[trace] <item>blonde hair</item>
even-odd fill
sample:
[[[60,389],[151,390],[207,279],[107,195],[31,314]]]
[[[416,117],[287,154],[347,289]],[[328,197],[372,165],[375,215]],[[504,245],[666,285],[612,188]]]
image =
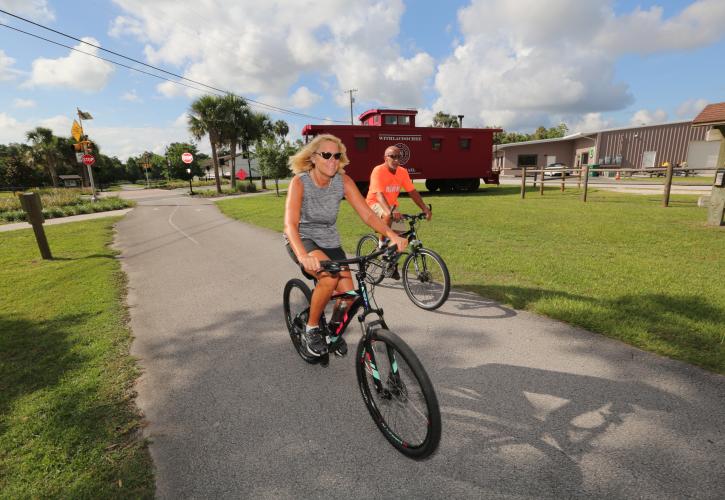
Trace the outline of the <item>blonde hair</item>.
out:
[[[311,159],[312,155],[316,152],[321,143],[329,141],[337,144],[341,156],[338,165],[337,173],[344,173],[344,167],[349,164],[349,160],[346,154],[346,147],[338,137],[330,134],[322,134],[317,136],[311,141],[300,149],[297,153],[289,158],[289,165],[295,175],[297,174],[311,170],[314,166]]]

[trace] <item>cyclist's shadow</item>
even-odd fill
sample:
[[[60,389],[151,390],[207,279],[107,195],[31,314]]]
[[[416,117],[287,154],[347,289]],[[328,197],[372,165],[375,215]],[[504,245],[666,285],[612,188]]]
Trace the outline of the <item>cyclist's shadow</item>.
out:
[[[510,365],[490,364],[468,369],[445,369],[434,377],[446,383],[436,385],[443,417],[444,439],[440,453],[446,455],[444,474],[474,482],[487,490],[504,494],[561,498],[583,491],[582,460],[609,431],[613,431],[637,411],[665,411],[686,404],[682,399],[637,382],[620,382],[599,378]],[[467,473],[461,478],[461,466]]]
[[[451,289],[448,297],[445,303],[439,308],[430,312],[437,314],[459,317],[489,319],[494,319],[512,317],[517,315],[516,310],[505,306],[493,300],[481,296],[473,292]],[[393,290],[399,290],[405,296],[405,291],[401,280],[386,279],[375,287]]]

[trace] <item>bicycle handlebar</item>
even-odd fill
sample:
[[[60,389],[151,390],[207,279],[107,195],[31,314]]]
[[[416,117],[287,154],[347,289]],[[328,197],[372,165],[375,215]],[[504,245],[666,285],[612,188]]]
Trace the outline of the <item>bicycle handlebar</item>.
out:
[[[351,264],[361,264],[380,256],[383,256],[388,259],[394,257],[397,253],[397,247],[394,245],[390,245],[379,249],[371,254],[354,258],[341,260],[332,260],[320,261],[321,267],[326,271],[332,273],[337,273],[341,272],[343,266]]]
[[[401,219],[404,220],[421,220],[427,218],[426,214],[423,212],[420,213],[415,215],[405,214],[401,214]],[[428,207],[432,212],[432,205],[428,203]]]

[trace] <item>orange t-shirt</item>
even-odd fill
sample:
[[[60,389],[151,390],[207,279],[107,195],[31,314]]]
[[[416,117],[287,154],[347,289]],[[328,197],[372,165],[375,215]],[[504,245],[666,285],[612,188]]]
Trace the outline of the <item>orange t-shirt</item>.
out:
[[[414,185],[406,169],[399,166],[393,175],[385,163],[375,167],[372,172],[370,178],[370,182],[366,201],[370,207],[379,202],[375,193],[382,192],[388,204],[392,207],[396,204],[401,188],[408,192],[415,189]]]

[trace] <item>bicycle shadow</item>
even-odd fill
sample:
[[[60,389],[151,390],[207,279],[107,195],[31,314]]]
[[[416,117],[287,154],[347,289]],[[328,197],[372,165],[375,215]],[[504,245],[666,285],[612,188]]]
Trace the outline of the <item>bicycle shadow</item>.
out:
[[[496,319],[514,317],[518,314],[516,310],[505,306],[494,300],[482,296],[474,292],[470,292],[465,290],[451,289],[448,297],[445,303],[439,308],[428,312],[436,314],[464,318]],[[406,294],[401,281],[387,279],[375,286],[389,290],[400,290],[401,293]]]
[[[621,439],[625,433],[617,430],[641,412],[672,412],[674,408],[688,405],[683,399],[638,382],[621,382],[594,377],[511,365],[489,364],[467,369],[446,368],[435,376],[446,383],[436,384],[444,423],[444,440],[439,454],[447,458],[438,462],[442,473],[453,478],[473,481],[486,491],[507,495],[558,498],[601,493],[605,497],[621,495],[614,485],[607,485],[612,491],[586,491],[582,464],[587,456],[610,439]],[[662,471],[663,475],[679,473],[678,460],[672,460],[671,470]]]

